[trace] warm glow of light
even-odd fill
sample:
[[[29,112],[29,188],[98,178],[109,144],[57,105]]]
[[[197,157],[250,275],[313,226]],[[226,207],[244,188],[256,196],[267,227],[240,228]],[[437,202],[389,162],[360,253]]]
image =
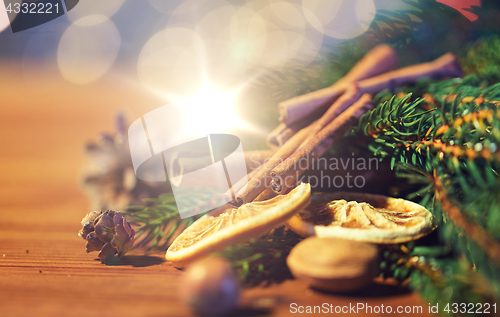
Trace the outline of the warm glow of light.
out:
[[[274,70],[307,65],[316,59],[326,37],[351,38],[365,32],[375,14],[374,0],[277,0],[269,1],[253,0],[236,3],[228,0],[173,0],[169,1],[149,0],[150,4],[159,11],[169,14],[165,29],[155,34],[146,43],[139,54],[137,69],[139,81],[151,91],[185,109],[189,122],[180,124],[188,130],[206,133],[218,133],[245,129],[255,131],[260,129],[245,123],[235,115],[235,99],[240,89],[226,91],[215,88],[247,84],[269,69]]]
[[[187,131],[196,131],[204,133],[227,133],[232,130],[246,128],[245,123],[239,119],[235,112],[235,100],[240,90],[224,91],[218,90],[205,83],[200,91],[196,94],[190,97],[184,98],[174,98],[175,103],[182,107],[188,114],[189,121],[186,128]]]
[[[213,10],[209,12],[198,22],[196,31],[202,38],[207,39],[230,39],[230,25],[233,18],[235,14],[235,10],[232,5],[227,4]]]
[[[143,85],[154,91],[167,91],[171,94],[186,96],[192,96],[201,89],[205,66],[204,60],[206,55],[202,39],[192,29],[180,28],[169,28],[159,32],[149,39],[141,51],[138,61],[138,73],[139,79]]]

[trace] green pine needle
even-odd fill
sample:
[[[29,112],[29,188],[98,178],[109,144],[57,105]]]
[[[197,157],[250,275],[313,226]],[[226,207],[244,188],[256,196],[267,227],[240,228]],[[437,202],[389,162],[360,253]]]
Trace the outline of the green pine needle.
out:
[[[141,248],[148,251],[153,250],[165,251],[177,236],[179,234],[196,220],[204,214],[201,214],[191,217],[183,219],[180,218],[176,203],[176,199],[181,200],[186,204],[192,205],[192,209],[200,208],[200,202],[208,205],[212,204],[213,191],[206,188],[191,188],[187,189],[178,189],[175,196],[171,193],[160,194],[158,198],[150,198],[142,200],[146,205],[128,206],[124,213],[128,221],[137,226],[136,229],[136,242],[133,248]]]
[[[241,281],[247,286],[255,286],[262,283],[267,284],[275,282],[278,283],[286,279],[293,278],[290,273],[286,264],[286,258],[291,250],[302,238],[293,232],[282,226],[273,230],[269,233],[257,239],[252,239],[247,243],[228,248],[223,252],[217,254],[231,261],[233,267],[237,272]]]

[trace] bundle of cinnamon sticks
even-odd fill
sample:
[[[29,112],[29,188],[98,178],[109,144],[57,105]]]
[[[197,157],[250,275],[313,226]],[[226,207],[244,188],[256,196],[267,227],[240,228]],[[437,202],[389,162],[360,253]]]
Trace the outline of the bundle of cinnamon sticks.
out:
[[[351,70],[347,75],[329,87],[287,100],[278,105],[281,123],[267,138],[269,147],[276,151],[264,163],[231,188],[223,197],[227,202],[235,206],[254,201],[268,199],[276,195],[285,193],[291,188],[296,186],[297,181],[304,171],[328,150],[332,145],[337,140],[356,123],[363,114],[372,108],[372,95],[386,89],[392,90],[399,86],[410,84],[423,77],[430,77],[435,79],[461,76],[461,69],[454,54],[448,53],[431,62],[414,65],[394,70],[398,61],[396,53],[390,46],[383,44],[377,46],[367,53]]]

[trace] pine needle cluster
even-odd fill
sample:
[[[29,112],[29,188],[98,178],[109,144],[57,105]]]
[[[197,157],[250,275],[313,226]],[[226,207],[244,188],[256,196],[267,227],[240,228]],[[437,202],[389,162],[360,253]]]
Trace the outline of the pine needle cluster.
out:
[[[126,211],[122,212],[126,216],[128,221],[136,226],[136,235],[134,248],[140,248],[147,251],[152,250],[166,251],[175,238],[186,228],[203,215],[203,213],[187,218],[181,219],[177,208],[176,199],[183,202],[185,206],[190,205],[192,210],[208,205],[209,209],[212,202],[210,198],[213,197],[213,191],[207,188],[190,188],[186,190],[179,189],[176,193],[176,197],[171,193],[165,193],[158,196],[158,198],[151,198],[143,199],[144,205],[134,205],[128,206]]]
[[[398,169],[398,174],[413,183],[422,184],[421,188],[409,198],[420,198],[420,202],[433,212],[439,223],[438,233],[442,247],[452,250],[451,254],[444,258],[430,257],[425,261],[418,260],[419,265],[411,265],[410,286],[418,290],[432,302],[444,301],[440,295],[448,285],[457,285],[447,300],[456,302],[473,298],[487,300],[500,297],[500,243],[499,239],[500,219],[500,198],[497,193],[500,188],[498,173],[500,168],[500,152],[498,146],[500,142],[500,84],[485,86],[474,74],[462,79],[452,79],[439,82],[423,81],[415,91],[427,92],[421,95],[396,93],[387,100],[387,91],[378,95],[378,106],[361,118],[358,125],[351,133],[353,140],[363,136],[374,155],[391,160],[391,166]],[[476,284],[484,286],[480,295],[476,290]],[[451,271],[454,275],[444,274]]]
[[[290,272],[286,264],[286,259],[291,250],[296,244],[302,240],[300,236],[283,226],[271,230],[273,231],[257,239],[252,239],[247,243],[230,247],[228,247],[225,251],[217,254],[229,260],[238,274],[241,281],[247,286],[255,286],[263,283],[266,285],[272,283],[278,283],[284,280],[292,277]]]

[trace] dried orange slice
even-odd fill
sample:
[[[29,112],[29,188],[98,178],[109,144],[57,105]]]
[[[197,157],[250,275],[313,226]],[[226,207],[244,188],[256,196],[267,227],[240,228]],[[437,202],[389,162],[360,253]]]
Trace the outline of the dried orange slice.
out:
[[[433,215],[427,209],[420,205],[403,199],[393,198],[377,195],[341,192],[313,196],[311,204],[306,208],[291,218],[286,224],[291,229],[300,235],[305,236],[332,237],[358,241],[385,244],[402,243],[418,239],[432,232],[435,227]]]
[[[275,227],[285,222],[296,213],[309,205],[310,201],[310,184],[303,183],[285,195],[280,195],[268,200],[248,203],[243,205],[236,209],[229,206],[217,214],[206,214],[185,230],[176,238],[167,251],[166,258],[176,267],[182,268],[194,261],[204,257],[213,252],[221,250],[227,246],[245,242],[251,238],[258,237]]]

